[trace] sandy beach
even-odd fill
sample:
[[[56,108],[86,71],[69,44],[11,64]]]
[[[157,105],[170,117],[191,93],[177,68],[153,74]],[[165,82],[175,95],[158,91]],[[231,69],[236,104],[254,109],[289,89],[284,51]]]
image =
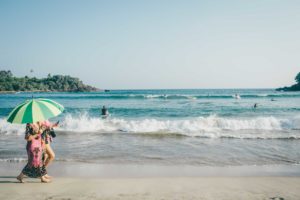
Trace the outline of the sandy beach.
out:
[[[300,178],[286,177],[200,177],[190,178],[184,177],[164,178],[160,177],[146,178],[99,178],[95,179],[81,178],[56,178],[51,184],[39,184],[38,180],[31,179],[25,184],[16,183],[14,177],[6,176],[1,176],[0,199],[22,199],[26,200],[37,199],[58,199],[62,200],[81,199],[170,199],[279,199],[300,199]]]
[[[0,199],[22,199],[26,200],[37,199],[58,199],[62,200],[81,199],[167,199],[256,199],[300,199],[300,185],[299,166],[278,166],[218,167],[178,166],[169,166],[125,165],[106,165],[82,163],[68,163],[56,162],[50,167],[49,172],[54,176],[53,182],[48,184],[40,183],[39,179],[25,179],[26,183],[18,183],[15,176],[22,167],[23,163],[14,163],[2,162],[0,169]]]

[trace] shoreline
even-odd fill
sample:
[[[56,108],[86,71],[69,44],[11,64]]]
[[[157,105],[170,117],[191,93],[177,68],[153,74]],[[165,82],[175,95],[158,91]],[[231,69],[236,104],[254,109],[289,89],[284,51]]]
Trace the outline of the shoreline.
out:
[[[48,173],[52,176],[66,178],[141,178],[164,177],[283,177],[300,177],[300,165],[296,164],[290,165],[259,165],[227,166],[214,166],[180,165],[149,164],[111,164],[75,162],[68,162],[56,161],[49,166]],[[25,166],[26,162],[0,162],[0,176],[8,175],[11,176],[16,176],[22,169]]]
[[[68,93],[66,92],[73,93],[88,92],[104,92],[104,90],[102,89],[98,89],[100,90],[90,91],[67,91],[51,90],[40,90],[24,91],[0,91],[0,94],[12,94],[27,93],[51,93],[53,92],[58,93],[62,92],[60,93]]]

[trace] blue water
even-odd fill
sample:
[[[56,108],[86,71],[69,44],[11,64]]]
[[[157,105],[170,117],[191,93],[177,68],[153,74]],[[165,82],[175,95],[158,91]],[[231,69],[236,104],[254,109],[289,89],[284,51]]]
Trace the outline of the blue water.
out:
[[[83,93],[34,93],[0,94],[0,162],[26,160],[25,143],[23,139],[24,125],[10,125],[4,119],[16,105],[30,98],[50,98],[65,106],[65,110],[63,114],[51,120],[60,120],[61,125],[57,130],[57,136],[52,145],[59,161],[77,161],[103,163],[140,163],[208,165],[247,165],[296,164],[300,163],[300,92],[277,92],[272,89],[196,89],[194,90],[118,90],[107,92]],[[100,118],[100,109],[104,104],[109,109],[110,115],[107,119]],[[257,109],[252,107],[257,102]]]

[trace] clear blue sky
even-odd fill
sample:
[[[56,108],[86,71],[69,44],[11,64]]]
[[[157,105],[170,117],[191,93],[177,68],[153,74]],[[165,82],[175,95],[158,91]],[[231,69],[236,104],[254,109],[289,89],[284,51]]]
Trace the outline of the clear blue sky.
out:
[[[84,82],[101,88],[122,89],[159,88],[255,88],[277,87],[292,84],[296,75],[300,70],[300,1],[294,0],[253,0],[227,1],[151,0],[119,0],[96,1],[56,0],[47,1],[13,0],[0,0],[0,70],[9,69],[17,76],[29,75],[30,69],[34,69],[34,76],[45,77],[48,73],[55,74],[67,74],[81,78]]]

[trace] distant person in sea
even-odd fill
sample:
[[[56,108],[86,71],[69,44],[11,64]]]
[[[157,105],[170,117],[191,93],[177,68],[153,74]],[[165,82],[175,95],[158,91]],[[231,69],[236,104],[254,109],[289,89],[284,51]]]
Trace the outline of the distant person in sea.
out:
[[[271,98],[271,101],[277,101],[273,98]]]
[[[37,122],[30,124],[28,123],[26,126],[25,136],[25,140],[27,140],[27,143],[26,148],[28,157],[28,161],[26,165],[23,169],[22,171],[17,178],[21,183],[25,183],[24,182],[23,180],[25,176],[32,178],[40,178],[42,183],[47,183],[51,182],[47,174],[47,172],[43,159],[45,151],[45,148],[44,143],[42,138],[42,134],[44,131],[43,127],[41,122]]]
[[[108,109],[104,106],[103,105],[101,112],[102,117],[105,118],[109,115]]]
[[[253,107],[255,110],[258,106],[258,104],[256,102]]]
[[[240,95],[236,93],[234,96],[235,99],[241,99]]]

